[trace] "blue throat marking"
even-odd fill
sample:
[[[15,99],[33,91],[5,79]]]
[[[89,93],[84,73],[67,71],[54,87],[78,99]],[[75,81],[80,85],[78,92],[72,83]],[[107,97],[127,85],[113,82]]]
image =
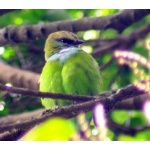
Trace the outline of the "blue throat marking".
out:
[[[80,49],[76,47],[68,47],[70,48],[65,48],[61,50],[57,53],[56,53],[48,58],[47,61],[47,62],[57,60],[61,62],[62,63],[66,62],[71,56],[77,53]]]

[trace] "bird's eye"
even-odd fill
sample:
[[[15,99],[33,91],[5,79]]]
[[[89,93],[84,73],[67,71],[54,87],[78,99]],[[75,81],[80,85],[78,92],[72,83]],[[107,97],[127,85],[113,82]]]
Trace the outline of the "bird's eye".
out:
[[[62,42],[66,44],[73,44],[74,42],[75,41],[70,39],[64,38],[60,38],[62,39],[57,39],[57,41]]]

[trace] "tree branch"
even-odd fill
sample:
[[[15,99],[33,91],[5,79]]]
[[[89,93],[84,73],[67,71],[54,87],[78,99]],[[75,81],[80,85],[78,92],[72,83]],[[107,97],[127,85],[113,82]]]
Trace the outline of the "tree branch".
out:
[[[108,67],[110,65],[111,65],[114,60],[114,57],[111,57],[109,61],[106,63],[101,65],[100,68],[101,71]]]
[[[19,94],[23,96],[39,97],[39,98],[43,97],[41,98],[47,98],[60,99],[74,101],[81,102],[88,101],[93,99],[97,99],[99,97],[97,96],[93,96],[77,95],[66,94],[60,93],[56,93],[44,92],[36,91],[28,89],[15,87],[6,86],[2,84],[0,84],[0,90],[2,91],[11,92],[9,93]],[[132,85],[126,87],[129,87],[126,90],[129,88],[135,89],[137,93],[137,88]],[[122,91],[122,88],[121,90],[115,91],[113,92],[116,93],[119,91]]]
[[[137,96],[133,98],[128,99],[124,101],[122,101],[116,104],[115,109],[124,110],[139,110],[143,109],[143,104],[149,99],[150,95],[149,94],[145,94],[143,95]]]
[[[7,82],[11,82],[14,86],[20,87],[24,87],[29,88],[35,90],[39,89],[38,88],[38,86],[39,74],[31,72],[26,70],[22,70],[18,68],[12,67],[6,64],[2,63],[0,63],[0,82],[6,84]]]
[[[0,141],[14,141],[18,140],[19,137],[23,136],[23,135],[25,132],[25,130],[20,129],[18,130],[7,131],[1,134],[0,135]]]
[[[14,87],[6,86],[2,84],[0,84],[0,91],[4,91],[16,94],[19,94],[23,96],[27,96],[43,98],[50,98],[59,99],[59,98],[68,100],[72,101],[76,101],[81,102],[93,99],[93,98],[97,98],[94,96],[90,96],[74,95],[69,94],[55,93],[44,92],[36,91],[32,90],[23,88]]]
[[[73,31],[71,32],[85,31],[90,29],[103,30],[111,28],[121,32],[126,28],[132,24],[138,21],[150,13],[150,9],[141,10],[136,9],[130,10],[127,9],[119,13],[109,16],[105,17],[89,18],[85,18],[78,20],[68,20],[51,23],[44,24],[23,26],[19,27],[15,26],[11,26],[4,28],[0,29],[0,46],[4,46],[4,45],[21,43],[25,42],[29,42],[42,38],[46,38],[48,34],[49,34],[56,31],[64,30]]]
[[[8,65],[4,65],[3,63],[0,63],[0,69],[1,67],[0,74],[0,80],[2,83],[11,82],[16,86],[29,88],[34,90],[38,89],[38,83],[39,75],[37,75],[37,74],[19,70],[19,69],[9,67]],[[108,44],[105,44],[105,46],[94,50],[92,54],[95,57],[99,57],[97,56],[102,55],[110,51],[113,51],[120,48],[125,49],[126,49],[134,45],[137,40],[142,39],[149,33],[150,29],[150,24],[147,24],[147,25],[138,29],[133,31],[133,32],[128,35],[124,36],[121,36],[117,38],[110,41],[109,42]],[[6,72],[10,72],[7,74],[6,76]]]
[[[131,33],[129,35],[121,36],[117,37],[119,38],[113,39],[110,41],[108,41],[108,45],[106,42],[105,46],[95,49],[92,54],[95,58],[96,57],[104,55],[106,53],[111,51],[112,53],[115,50],[120,48],[121,49],[127,49],[134,45],[138,40],[142,39],[149,33],[150,29],[150,24],[148,24],[144,26],[135,30]]]
[[[21,70],[16,68],[12,68],[9,66],[2,63],[0,63],[0,80],[2,83],[6,83],[9,82],[13,83],[13,85],[20,87],[24,87],[29,88],[35,90],[39,89],[38,88],[38,84],[39,76],[38,74],[29,72],[24,70],[24,71]],[[123,49],[128,48],[135,44],[135,43],[137,40],[142,39],[149,33],[150,29],[150,24],[149,24],[145,26],[136,30],[135,30],[130,34],[126,36],[121,36],[116,39],[115,39],[111,41],[110,40],[108,44],[104,44],[107,45],[103,47],[96,50],[91,54],[96,57],[97,57],[100,55],[102,55],[110,51],[113,51],[117,49],[122,48]]]
[[[131,98],[118,102],[115,106],[113,110],[139,110],[143,109],[143,105],[148,98],[149,98],[149,94],[145,94],[141,95]],[[40,109],[33,111],[19,114],[4,116],[6,117],[1,117],[0,119],[1,125],[7,124],[11,124],[17,122],[17,121],[22,122],[20,121],[26,120],[30,118],[33,118],[41,114],[42,114],[42,111],[43,113],[45,109],[43,108],[41,109]]]
[[[1,125],[5,125],[10,124],[17,122],[21,122],[25,120],[28,120],[30,118],[36,118],[34,117],[38,116],[44,112],[46,110],[43,108],[41,109],[39,109],[34,111],[22,113],[20,114],[10,115],[3,117],[0,118]]]
[[[102,98],[98,98],[92,99],[92,100],[87,102],[79,103],[72,105],[68,106],[53,110],[50,110],[46,112],[42,115],[36,117],[22,122],[18,122],[13,124],[3,125],[0,126],[0,132],[4,132],[8,130],[17,129],[21,128],[22,129],[27,129],[40,123],[51,117],[57,116],[67,118],[71,118],[76,116],[81,112],[85,112],[90,111],[94,108],[96,104],[101,103],[103,104],[105,109],[106,113],[108,113],[114,108],[117,103],[126,99],[129,98],[143,94],[145,93],[142,91],[141,91],[134,86],[132,85],[130,85],[126,87],[119,90],[114,94],[108,97]]]

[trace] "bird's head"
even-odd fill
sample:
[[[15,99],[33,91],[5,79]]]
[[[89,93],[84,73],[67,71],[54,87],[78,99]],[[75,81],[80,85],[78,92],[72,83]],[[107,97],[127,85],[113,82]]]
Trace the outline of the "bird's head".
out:
[[[85,42],[84,41],[79,39],[78,38],[74,33],[67,31],[57,31],[59,32],[55,32],[49,35],[46,41],[44,50],[45,52],[45,58],[46,60],[51,56],[54,54],[59,52],[60,50],[71,47],[77,47],[81,44]]]

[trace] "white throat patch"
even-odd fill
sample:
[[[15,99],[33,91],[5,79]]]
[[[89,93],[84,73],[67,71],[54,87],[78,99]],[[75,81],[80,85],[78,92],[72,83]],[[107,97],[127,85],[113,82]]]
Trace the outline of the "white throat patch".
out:
[[[47,62],[50,61],[58,60],[62,63],[66,62],[70,57],[71,56],[78,52],[80,49],[76,47],[68,47],[70,48],[66,48],[61,50],[57,53],[56,53],[48,58],[47,61]]]

